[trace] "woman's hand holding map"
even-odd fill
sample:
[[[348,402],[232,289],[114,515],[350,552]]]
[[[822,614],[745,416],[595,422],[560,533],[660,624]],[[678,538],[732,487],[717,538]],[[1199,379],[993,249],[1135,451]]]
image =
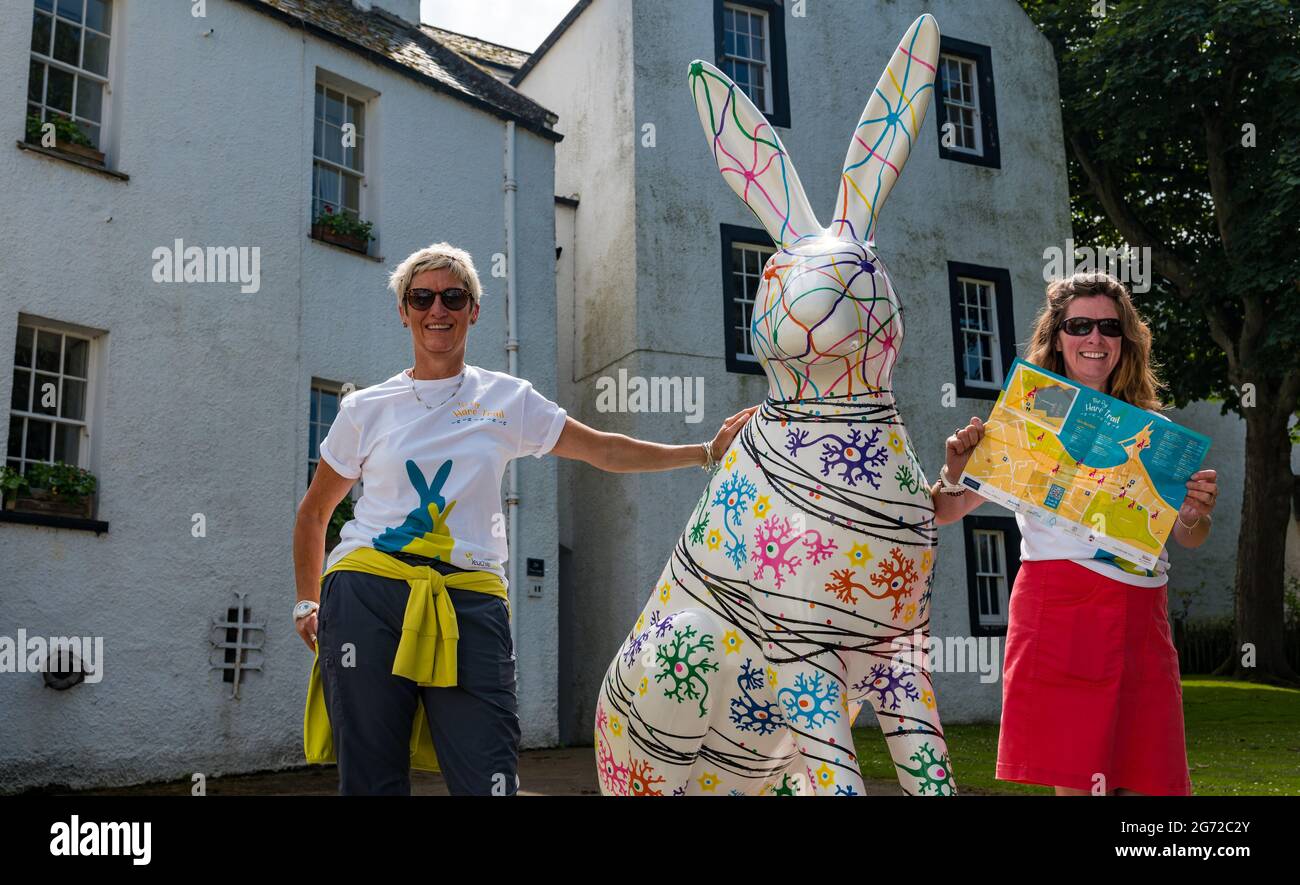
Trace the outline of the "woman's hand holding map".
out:
[[[1188,491],[1181,507],[1174,527],[1173,536],[1182,546],[1190,548],[1199,546],[1209,534],[1210,516],[1215,506],[1218,492],[1216,471],[1212,469],[1204,469],[1192,474],[1186,484]]]
[[[955,431],[946,440],[945,458],[948,480],[955,483],[964,470],[973,451],[983,437],[985,428],[980,418],[973,416],[968,425]]]
[[[979,418],[973,416],[967,425],[954,431],[946,440],[944,474],[949,485],[956,484],[976,447],[984,437],[986,426]],[[935,509],[935,521],[938,526],[957,521],[986,500],[970,489],[961,493],[944,492],[942,482],[936,482],[931,488],[931,496]]]

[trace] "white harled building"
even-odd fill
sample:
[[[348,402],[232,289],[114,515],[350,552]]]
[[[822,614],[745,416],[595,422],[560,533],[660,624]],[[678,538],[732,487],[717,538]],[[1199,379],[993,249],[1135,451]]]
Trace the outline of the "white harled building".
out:
[[[0,673],[0,792],[57,784],[75,788],[285,767],[302,763],[302,712],[312,655],[291,628],[293,518],[345,384],[373,385],[411,364],[411,345],[386,286],[386,272],[414,249],[445,238],[471,251],[486,287],[480,318],[470,337],[469,362],[494,370],[513,369],[555,398],[554,115],[418,25],[418,0],[208,0],[203,4],[125,0],[15,0],[0,21],[0,100],[14,137],[0,154],[4,285],[0,294],[0,401],[8,404],[5,463],[21,470],[53,459],[90,470],[99,484],[93,510],[77,515],[0,510],[0,635],[102,637],[103,679],[55,689],[34,673]],[[525,745],[550,746],[557,742],[557,470],[554,459],[526,459],[518,464],[515,613]],[[326,206],[374,225],[357,252],[313,225]],[[53,147],[25,141],[24,115],[65,119]],[[178,249],[185,258],[180,280],[164,281]],[[516,329],[508,326],[507,299],[515,299]],[[357,138],[346,147],[341,136],[350,123]],[[531,558],[544,574],[525,574]]]
[[[745,335],[760,269],[773,247],[757,221],[720,178],[686,84],[689,62],[709,59],[740,83],[778,131],[817,213],[831,207],[850,133],[901,36],[922,11],[934,15],[942,33],[941,64],[927,121],[884,211],[876,240],[904,307],[905,338],[894,377],[900,409],[929,480],[938,479],[945,437],[975,414],[987,415],[1012,359],[1022,352],[1044,294],[1044,249],[1065,249],[1071,227],[1055,63],[1048,43],[1014,0],[902,3],[877,0],[701,0],[668,4],[654,0],[580,0],[510,82],[559,115],[556,164],[561,403],[576,417],[597,427],[680,444],[708,438],[723,418],[764,398],[768,390]],[[706,483],[698,471],[604,477],[563,462],[560,467],[561,615],[561,735],[590,742],[598,682],[636,617]],[[986,504],[961,523],[941,528],[931,634],[946,641],[1005,634],[1007,598],[1018,564],[1018,533],[1010,512]],[[1170,589],[1203,590],[1192,613],[1229,612],[1239,518],[1244,424],[1203,402],[1170,417],[1214,438],[1211,456],[1223,489],[1212,539],[1197,551],[1173,550]],[[679,412],[603,413],[597,407],[600,378],[703,377],[704,420],[690,425]],[[978,673],[942,673],[936,681],[944,721],[997,720],[1002,683],[980,681]],[[939,128],[953,126],[952,147],[940,143]]]

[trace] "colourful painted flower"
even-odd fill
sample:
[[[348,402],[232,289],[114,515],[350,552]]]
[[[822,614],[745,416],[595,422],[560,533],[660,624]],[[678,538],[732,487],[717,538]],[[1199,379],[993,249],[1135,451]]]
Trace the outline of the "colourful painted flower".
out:
[[[640,682],[638,691],[641,696],[645,696],[648,690],[648,677],[643,677]]]
[[[610,717],[609,722],[609,727],[612,734],[616,736],[621,736],[621,732],[622,728],[621,723],[621,718],[616,715]]]
[[[935,706],[935,698],[933,692],[927,689],[922,691],[922,703],[929,709],[933,709]]]
[[[849,558],[852,564],[860,566],[864,565],[874,556],[866,543],[860,544],[855,543],[849,552],[845,550],[844,555]]]
[[[813,774],[820,786],[825,787],[833,786],[835,782],[834,773],[824,762]]]
[[[768,667],[766,671],[769,687],[773,687],[777,685],[777,673],[774,668]]]
[[[721,535],[719,530],[715,529],[709,532],[707,539],[707,545],[709,550],[719,550],[721,543]]]
[[[671,587],[670,583],[666,582],[659,588],[659,597],[662,603],[666,604],[669,602],[671,594]]]
[[[902,440],[896,431],[891,431],[888,438],[888,446],[897,454],[903,454],[904,450],[904,445]]]
[[[760,519],[764,518],[767,514],[770,507],[769,496],[759,496],[753,507],[753,512],[754,516]]]
[[[637,621],[634,629],[637,634],[641,632],[644,624],[645,618],[645,614],[646,613],[642,612]]]
[[[904,623],[909,623],[916,617],[917,607],[915,603],[910,603],[904,608],[903,615]]]
[[[737,457],[737,452],[734,448],[727,455],[724,462],[724,466],[726,470],[730,470],[735,464]]]
[[[928,573],[933,564],[934,560],[933,552],[931,550],[927,550],[922,553],[920,564],[920,569],[922,574]]]
[[[732,630],[725,633],[723,639],[723,644],[727,654],[739,651],[743,641],[739,636],[737,631]]]
[[[717,775],[706,771],[697,781],[703,791],[714,792],[719,782]]]

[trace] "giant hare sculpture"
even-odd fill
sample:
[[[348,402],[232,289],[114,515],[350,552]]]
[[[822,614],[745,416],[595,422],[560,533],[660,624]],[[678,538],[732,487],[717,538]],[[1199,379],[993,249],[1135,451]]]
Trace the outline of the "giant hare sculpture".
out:
[[[924,14],[909,27],[853,131],[829,227],[818,224],[788,155],[770,124],[731,80],[703,60],[691,63],[688,82],[722,177],[756,214],[778,248],[763,270],[750,325],[751,341],[769,380],[771,394],[719,464],[638,620],[608,670],[598,698],[595,732],[600,785],[604,794],[861,794],[864,788],[850,729],[864,702],[874,710],[905,792],[933,796],[955,792],[930,675],[924,666],[937,538],[927,482],[895,406],[891,377],[903,334],[900,304],[872,241],[880,211],[906,161],[930,102],[940,37],[934,18]]]

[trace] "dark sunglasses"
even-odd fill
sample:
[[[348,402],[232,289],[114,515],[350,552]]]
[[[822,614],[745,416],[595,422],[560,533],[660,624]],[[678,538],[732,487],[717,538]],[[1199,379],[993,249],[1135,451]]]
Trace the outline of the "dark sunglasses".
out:
[[[408,290],[406,297],[406,301],[409,307],[421,311],[429,309],[434,302],[435,298],[441,297],[443,305],[448,311],[457,311],[463,309],[472,297],[465,288],[450,288],[439,291],[420,288]]]
[[[1064,320],[1060,328],[1068,335],[1080,337],[1090,334],[1095,324],[1103,336],[1113,338],[1123,337],[1123,333],[1120,320],[1115,318],[1097,319],[1082,317],[1075,317]]]

